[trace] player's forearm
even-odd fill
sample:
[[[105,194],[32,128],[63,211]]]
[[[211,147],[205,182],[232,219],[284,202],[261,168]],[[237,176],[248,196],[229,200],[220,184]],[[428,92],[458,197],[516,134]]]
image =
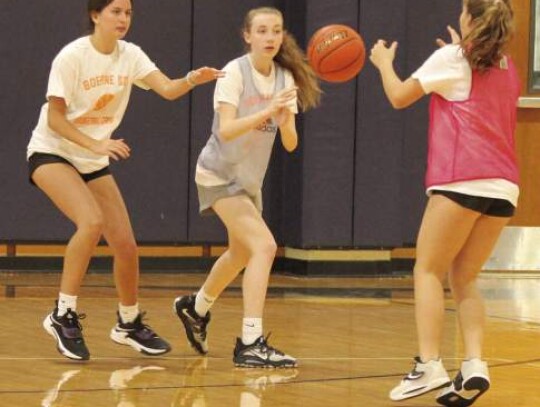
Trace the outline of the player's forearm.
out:
[[[220,137],[224,142],[231,141],[247,133],[262,124],[272,116],[272,112],[268,109],[265,109],[250,115],[240,118],[233,119],[221,124],[220,127]]]
[[[406,107],[403,103],[403,98],[401,97],[403,93],[403,83],[396,73],[391,62],[389,62],[382,65],[379,69],[385,93],[388,99],[394,108],[399,109]]]
[[[96,141],[82,132],[70,122],[67,119],[64,115],[54,110],[50,110],[48,116],[48,125],[55,133],[68,140],[84,148],[91,150]]]

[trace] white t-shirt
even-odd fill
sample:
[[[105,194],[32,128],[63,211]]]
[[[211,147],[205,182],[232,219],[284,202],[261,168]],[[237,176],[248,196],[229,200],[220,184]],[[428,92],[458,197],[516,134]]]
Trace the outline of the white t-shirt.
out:
[[[450,101],[463,101],[469,99],[472,83],[472,70],[459,44],[452,44],[443,47],[434,52],[419,69],[414,72],[411,77],[418,80],[426,95],[433,92]],[[427,189],[428,196],[431,190],[447,190],[469,195],[509,200],[516,207],[520,190],[516,184],[504,179],[484,179],[478,180],[464,181],[441,185],[434,185]]]
[[[125,41],[119,41],[114,52],[110,54],[102,54],[93,47],[89,36],[77,39],[65,46],[53,60],[46,97],[53,96],[63,98],[67,104],[66,118],[87,136],[100,140],[109,138],[120,123],[125,113],[133,83],[143,88],[148,89],[139,81],[158,68],[138,46]],[[49,106],[46,102],[42,107],[38,123],[32,134],[27,151],[27,158],[36,152],[59,155],[69,161],[82,173],[90,173],[106,167],[109,162],[108,156],[97,155],[57,134],[49,128],[47,119]]]
[[[227,64],[223,69],[226,73],[224,77],[217,80],[214,95],[214,109],[217,110],[220,102],[228,103],[237,107],[243,90],[243,79],[238,60],[235,59]],[[272,63],[271,71],[268,76],[263,75],[253,67],[253,64],[251,64],[252,74],[255,86],[261,95],[265,96],[274,94],[275,82],[275,67]],[[290,71],[285,70],[285,88],[289,88],[295,85],[294,79]],[[289,107],[292,113],[298,114],[297,99],[295,98],[289,102]],[[249,59],[251,63],[251,56]]]
[[[226,73],[224,77],[218,79],[216,83],[213,102],[215,111],[217,111],[220,103],[228,103],[234,106],[238,107],[244,87],[243,79],[239,63],[237,59],[229,62],[222,70]],[[271,71],[268,76],[263,75],[254,68],[250,56],[249,59],[251,66],[251,71],[254,84],[258,92],[262,95],[273,95],[275,87],[275,64],[272,64]],[[211,186],[222,185],[227,182],[211,171],[207,170],[199,165],[196,168],[195,179],[196,183],[206,186]],[[291,72],[287,70],[284,70],[285,88],[289,88],[295,86],[295,82]],[[297,97],[289,102],[288,107],[293,114],[298,114]]]

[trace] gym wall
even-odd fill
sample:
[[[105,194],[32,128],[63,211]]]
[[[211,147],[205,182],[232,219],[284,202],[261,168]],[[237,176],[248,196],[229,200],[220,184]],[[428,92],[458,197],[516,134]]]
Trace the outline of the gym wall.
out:
[[[280,245],[302,248],[399,247],[413,244],[424,205],[423,176],[425,165],[427,121],[427,100],[403,111],[394,111],[386,100],[376,71],[368,61],[357,79],[344,84],[322,84],[324,92],[322,106],[297,117],[301,146],[292,154],[286,153],[277,140],[264,189],[265,216]],[[191,69],[205,65],[219,67],[244,52],[240,29],[245,12],[254,6],[273,5],[284,11],[287,26],[304,48],[312,32],[329,23],[347,24],[361,31],[368,51],[378,38],[400,41],[395,67],[404,79],[435,50],[435,37],[447,37],[446,24],[457,24],[461,2],[442,0],[276,0],[272,1],[162,0],[158,4],[150,1],[136,1],[133,26],[126,40],[139,44],[164,72],[172,77],[182,76]],[[0,13],[0,26],[5,40],[0,45],[0,75],[4,80],[4,95],[0,100],[0,117],[5,132],[0,153],[0,174],[3,192],[0,196],[0,240],[12,242],[65,242],[74,228],[27,179],[26,146],[45,96],[50,63],[61,47],[84,33],[86,1],[49,0],[45,2],[9,2]],[[133,151],[130,160],[110,164],[130,211],[137,238],[142,243],[172,244],[221,243],[227,238],[218,219],[199,216],[193,174],[197,157],[211,129],[213,85],[204,85],[178,101],[168,102],[153,93],[135,89],[123,123],[114,136],[127,139]]]

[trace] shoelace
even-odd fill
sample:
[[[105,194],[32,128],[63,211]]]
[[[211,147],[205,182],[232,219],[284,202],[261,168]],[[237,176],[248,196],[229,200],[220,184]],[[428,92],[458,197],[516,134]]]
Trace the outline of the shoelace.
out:
[[[80,331],[84,330],[79,322],[79,320],[82,320],[86,318],[86,314],[82,313],[78,314],[70,308],[68,308],[66,314],[61,317],[60,318],[66,321],[70,326],[74,328],[77,327]]]
[[[403,378],[403,380],[415,380],[421,377],[425,373],[417,371],[416,369],[419,363],[421,363],[419,359],[416,356],[414,359],[414,366],[412,370],[406,375]]]
[[[280,356],[284,356],[284,353],[273,347],[268,344],[268,340],[271,335],[270,331],[266,337],[261,337],[259,344],[263,352],[271,352],[275,354]]]
[[[79,320],[86,318],[86,314],[78,314],[70,308],[68,308],[66,314],[65,314],[57,319],[60,324],[65,335],[69,338],[79,342],[83,341],[82,332],[83,328],[79,322]]]
[[[135,320],[131,323],[133,325],[133,329],[137,331],[144,331],[149,335],[155,336],[156,335],[154,331],[149,327],[149,325],[143,323],[143,319],[146,315],[146,311],[144,311],[140,313],[139,314]],[[127,324],[125,325],[129,325],[131,324]]]

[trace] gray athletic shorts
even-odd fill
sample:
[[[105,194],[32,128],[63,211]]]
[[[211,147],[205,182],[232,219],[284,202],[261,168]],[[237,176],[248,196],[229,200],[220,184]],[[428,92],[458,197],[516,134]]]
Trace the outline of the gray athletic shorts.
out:
[[[199,213],[202,215],[211,215],[215,213],[212,207],[216,201],[223,198],[242,195],[248,196],[252,201],[257,209],[262,213],[262,195],[260,189],[255,196],[248,194],[248,192],[238,185],[234,183],[231,184],[214,186],[209,187],[197,184],[199,203]]]

